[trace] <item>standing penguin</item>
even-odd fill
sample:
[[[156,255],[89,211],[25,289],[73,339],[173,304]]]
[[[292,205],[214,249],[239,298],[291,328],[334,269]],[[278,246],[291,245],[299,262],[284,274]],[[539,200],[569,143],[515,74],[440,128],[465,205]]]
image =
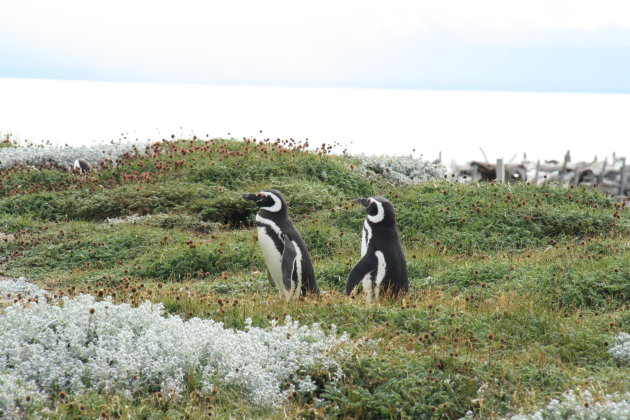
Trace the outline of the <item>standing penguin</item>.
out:
[[[346,294],[349,295],[361,281],[369,303],[373,298],[378,300],[381,290],[395,295],[408,292],[408,277],[406,260],[401,246],[395,221],[395,214],[393,206],[389,200],[378,196],[367,198],[361,198],[357,201],[367,208],[367,215],[363,228],[361,248],[361,259],[350,272],[346,287]]]
[[[272,189],[267,189],[254,194],[244,194],[242,198],[254,201],[260,209],[256,216],[256,222],[258,233],[258,238],[268,270],[270,279],[278,289],[282,298],[288,301],[296,299],[302,294],[310,293],[319,294],[319,289],[316,282],[314,271],[309,252],[303,240],[288,215],[287,205],[280,192]]]

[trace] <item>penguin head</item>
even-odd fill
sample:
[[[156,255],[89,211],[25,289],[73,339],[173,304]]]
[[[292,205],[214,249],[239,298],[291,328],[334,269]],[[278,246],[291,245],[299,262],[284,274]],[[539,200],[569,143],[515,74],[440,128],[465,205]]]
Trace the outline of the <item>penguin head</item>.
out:
[[[242,198],[254,201],[261,210],[265,210],[272,213],[286,213],[287,206],[284,199],[279,191],[272,189],[267,189],[256,193],[250,194],[244,194]]]
[[[395,214],[393,206],[391,202],[385,198],[378,196],[374,196],[367,198],[359,198],[358,202],[365,206],[367,211],[367,220],[373,224],[393,224],[395,221]]]

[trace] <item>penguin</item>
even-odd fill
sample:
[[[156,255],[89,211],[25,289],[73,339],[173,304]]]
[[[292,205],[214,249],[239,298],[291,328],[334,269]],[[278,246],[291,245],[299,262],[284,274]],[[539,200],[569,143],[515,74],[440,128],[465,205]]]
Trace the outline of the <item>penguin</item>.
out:
[[[76,159],[73,164],[73,171],[77,172],[81,174],[91,171],[91,166],[88,162],[83,159]]]
[[[374,196],[367,198],[359,198],[358,202],[366,207],[367,215],[363,227],[361,246],[361,259],[350,272],[346,286],[346,294],[350,295],[353,289],[361,282],[368,302],[371,302],[373,298],[378,301],[380,294],[386,293],[396,295],[408,292],[408,276],[406,260],[401,245],[395,221],[395,212],[392,203],[383,197]]]
[[[287,301],[294,300],[307,293],[319,294],[319,290],[316,280],[310,254],[305,243],[288,215],[286,202],[279,191],[272,189],[267,189],[256,193],[243,195],[244,199],[253,200],[259,208],[256,218],[256,223],[259,243],[268,269],[268,276],[270,281],[279,291],[281,298]]]

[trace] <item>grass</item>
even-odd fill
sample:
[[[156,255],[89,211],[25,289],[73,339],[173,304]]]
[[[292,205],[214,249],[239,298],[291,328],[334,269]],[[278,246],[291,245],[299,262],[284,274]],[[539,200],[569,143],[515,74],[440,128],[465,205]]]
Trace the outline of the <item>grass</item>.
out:
[[[412,185],[393,185],[378,177],[369,181],[359,175],[351,158],[308,152],[293,143],[216,141],[184,141],[156,144],[147,155],[129,154],[114,165],[86,175],[25,168],[4,169],[0,177],[0,272],[28,277],[57,294],[74,295],[83,291],[97,296],[112,295],[117,302],[161,301],[170,313],[214,319],[234,328],[243,328],[248,316],[257,327],[288,314],[306,324],[336,325],[355,340],[357,351],[343,366],[345,377],[338,385],[322,384],[314,397],[297,395],[280,410],[255,408],[234,389],[226,388],[205,396],[192,381],[189,394],[177,401],[149,392],[133,396],[89,394],[51,400],[33,412],[52,418],[80,417],[189,418],[212,417],[291,418],[460,418],[470,411],[482,419],[536,410],[570,389],[587,389],[597,396],[630,390],[626,379],[630,372],[606,353],[617,333],[630,330],[630,211],[594,190],[525,185],[461,184],[438,180]],[[354,199],[375,193],[389,198],[397,209],[399,227],[409,266],[411,292],[406,298],[369,305],[342,295],[347,275],[359,256],[363,210]],[[280,189],[289,202],[290,212],[311,251],[322,296],[282,304],[269,283],[252,224],[256,209],[239,195],[269,187]]]

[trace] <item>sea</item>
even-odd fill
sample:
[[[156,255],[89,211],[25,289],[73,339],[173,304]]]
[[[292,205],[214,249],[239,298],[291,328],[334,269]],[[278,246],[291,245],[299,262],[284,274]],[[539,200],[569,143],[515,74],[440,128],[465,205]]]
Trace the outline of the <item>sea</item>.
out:
[[[494,161],[499,158],[509,161],[562,160],[569,150],[573,161],[590,161],[615,156],[630,156],[630,94],[449,91],[238,86],[18,79],[0,79],[0,138],[10,137],[24,143],[63,145],[89,145],[114,141],[158,140],[174,138],[217,138],[294,139],[318,148],[321,144],[334,145],[334,153],[408,155],[432,161],[440,160],[446,164],[480,160]]]

